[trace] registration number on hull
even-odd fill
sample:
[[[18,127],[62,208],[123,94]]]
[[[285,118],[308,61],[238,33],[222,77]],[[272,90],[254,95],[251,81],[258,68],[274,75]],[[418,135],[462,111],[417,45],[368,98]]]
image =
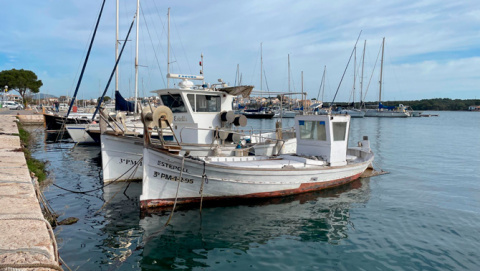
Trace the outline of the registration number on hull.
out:
[[[193,184],[194,182],[194,180],[190,178],[180,178],[179,176],[175,176],[167,174],[154,171],[153,177],[157,178],[158,177],[159,177],[166,180],[178,182],[179,181],[183,183],[188,183]]]

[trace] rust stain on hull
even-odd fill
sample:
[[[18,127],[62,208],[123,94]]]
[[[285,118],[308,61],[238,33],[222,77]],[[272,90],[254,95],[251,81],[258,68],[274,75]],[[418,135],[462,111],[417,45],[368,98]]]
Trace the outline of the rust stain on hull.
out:
[[[208,201],[210,202],[215,201],[220,202],[240,200],[244,199],[263,198],[268,198],[281,197],[305,193],[322,190],[344,185],[353,181],[361,177],[362,173],[360,173],[349,177],[325,182],[307,183],[301,184],[299,188],[293,189],[258,193],[254,193],[245,195],[233,196],[203,197],[204,202]],[[156,199],[141,201],[140,204],[141,209],[145,210],[151,208],[165,207],[174,205],[175,200],[173,197],[168,199]],[[185,204],[200,203],[200,197],[194,197],[190,198],[177,198],[177,204]]]

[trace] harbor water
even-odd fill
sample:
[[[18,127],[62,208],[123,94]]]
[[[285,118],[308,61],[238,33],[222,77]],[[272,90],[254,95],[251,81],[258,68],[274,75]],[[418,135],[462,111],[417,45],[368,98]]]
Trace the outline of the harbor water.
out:
[[[169,225],[164,227],[170,213],[141,214],[139,208],[140,183],[123,183],[102,187],[100,147],[96,146],[75,146],[69,142],[52,143],[41,129],[34,130],[37,139],[32,151],[34,158],[49,161],[48,167],[52,181],[58,186],[75,191],[94,191],[84,194],[68,192],[47,183],[44,187],[44,193],[53,209],[61,215],[59,220],[69,217],[80,218],[76,224],[55,228],[60,256],[72,270],[173,270],[177,269],[198,270],[478,270],[480,266],[480,121],[480,112],[432,112],[439,117],[391,119],[375,118],[352,119],[350,133],[350,146],[365,135],[369,137],[375,156],[375,166],[391,174],[361,179],[345,186],[329,190],[289,197],[258,201],[242,205],[204,207],[201,213],[198,208],[180,209],[175,212]],[[274,128],[276,120],[248,120],[251,128]],[[285,128],[294,123],[291,118],[283,123]]]

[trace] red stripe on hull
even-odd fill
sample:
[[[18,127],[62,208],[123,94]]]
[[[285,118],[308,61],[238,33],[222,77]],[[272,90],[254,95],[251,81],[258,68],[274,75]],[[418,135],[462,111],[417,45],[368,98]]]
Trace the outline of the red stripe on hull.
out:
[[[343,185],[353,181],[359,178],[362,173],[361,173],[345,178],[324,182],[310,183],[301,184],[299,188],[295,189],[283,190],[270,192],[254,193],[245,195],[235,196],[204,197],[202,201],[227,201],[243,199],[256,198],[261,198],[280,197],[304,193],[326,189],[335,187]],[[140,204],[141,209],[155,208],[159,207],[172,206],[175,201],[174,197],[169,199],[154,199],[141,201]],[[177,204],[187,204],[196,203],[200,202],[200,197],[196,197],[192,198],[177,198]]]

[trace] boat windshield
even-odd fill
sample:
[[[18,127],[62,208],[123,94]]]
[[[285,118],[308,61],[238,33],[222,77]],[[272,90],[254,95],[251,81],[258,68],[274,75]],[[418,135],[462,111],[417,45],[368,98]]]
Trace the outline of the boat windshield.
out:
[[[333,137],[334,141],[344,141],[346,137],[346,131],[347,123],[345,122],[334,122],[332,123],[333,131]]]
[[[188,94],[187,96],[193,111],[196,112],[220,112],[221,110],[221,100],[220,96],[216,95],[212,95],[192,94]]]
[[[306,139],[322,141],[326,141],[326,133],[325,122],[323,121],[305,121],[301,120],[299,121],[300,133],[300,138],[302,139]]]
[[[161,97],[163,104],[164,105],[168,107],[172,110],[172,113],[176,113],[187,112],[185,106],[185,105],[180,94],[169,94],[167,95],[161,95]]]

